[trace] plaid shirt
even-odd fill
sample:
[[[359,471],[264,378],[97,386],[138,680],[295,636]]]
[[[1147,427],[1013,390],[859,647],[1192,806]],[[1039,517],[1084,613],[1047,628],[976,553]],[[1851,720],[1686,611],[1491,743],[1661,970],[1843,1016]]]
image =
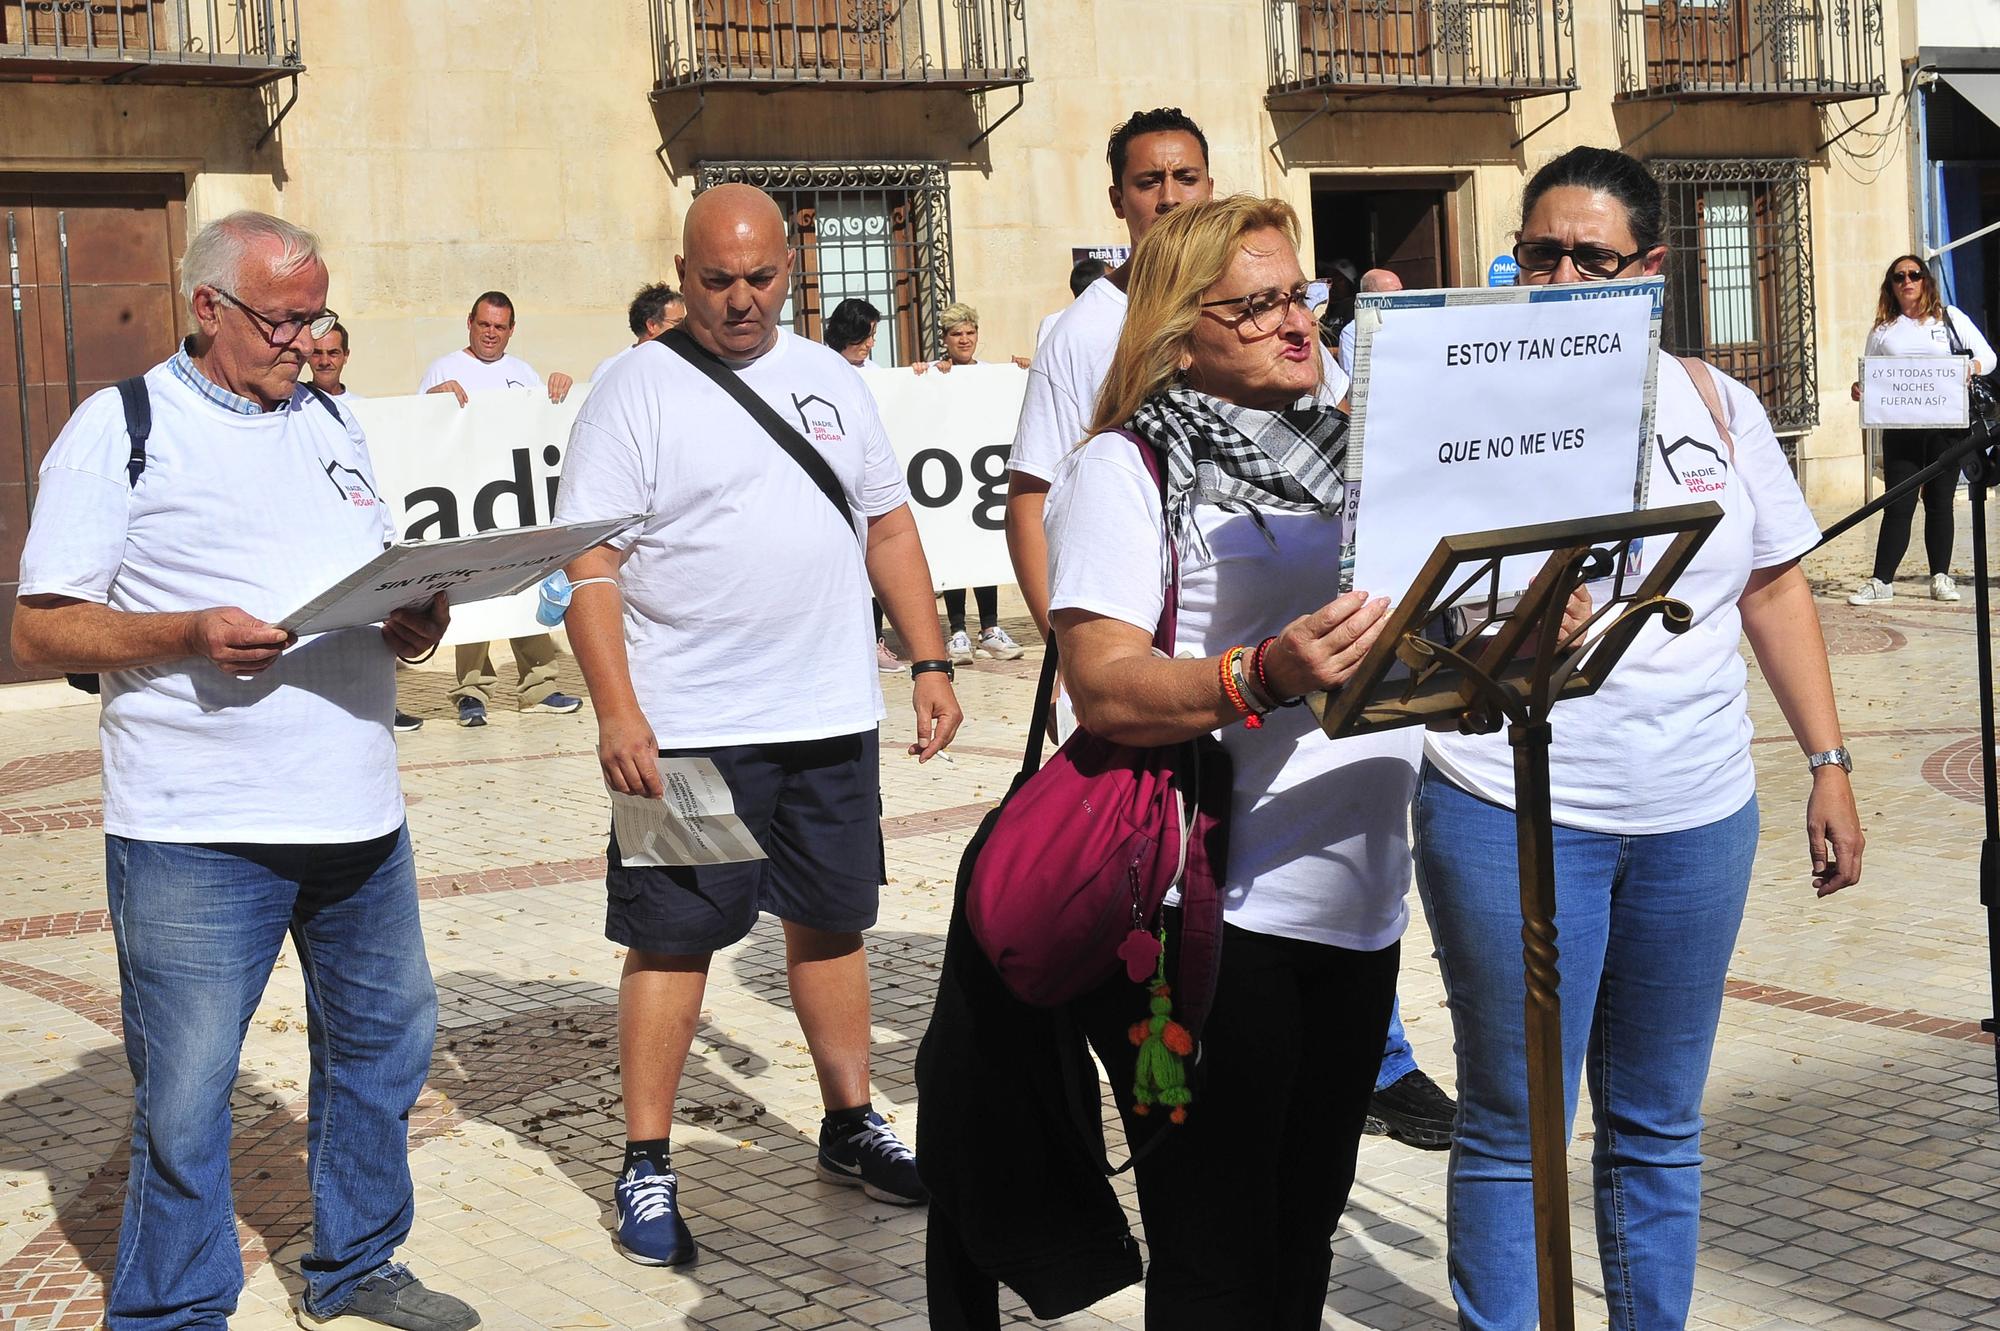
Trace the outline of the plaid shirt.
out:
[[[220,387],[205,377],[194,365],[184,344],[169,361],[169,368],[178,379],[207,401],[234,413],[248,415],[263,415],[265,409],[257,402]],[[274,410],[283,411],[290,409],[292,402],[288,400],[279,404]]]

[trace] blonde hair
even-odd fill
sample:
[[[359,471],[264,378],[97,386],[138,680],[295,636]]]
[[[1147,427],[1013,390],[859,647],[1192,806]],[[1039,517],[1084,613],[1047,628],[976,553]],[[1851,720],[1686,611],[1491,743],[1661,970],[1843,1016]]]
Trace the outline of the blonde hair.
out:
[[[964,302],[954,302],[943,310],[940,317],[940,331],[947,333],[960,325],[969,324],[976,329],[979,325],[979,317],[975,308]]]
[[[1240,251],[1243,237],[1257,230],[1277,230],[1296,249],[1300,226],[1295,210],[1283,200],[1238,194],[1221,199],[1177,207],[1146,233],[1128,263],[1128,309],[1112,364],[1104,381],[1086,437],[1122,427],[1148,398],[1180,377],[1200,315],[1202,296],[1222,278]]]

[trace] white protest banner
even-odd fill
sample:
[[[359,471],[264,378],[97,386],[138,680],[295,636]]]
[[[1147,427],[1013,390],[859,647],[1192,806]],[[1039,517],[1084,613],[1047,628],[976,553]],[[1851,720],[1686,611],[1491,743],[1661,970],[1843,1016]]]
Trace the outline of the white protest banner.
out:
[[[1005,542],[1004,525],[1008,477],[1006,464],[1027,383],[1027,372],[1016,366],[981,364],[919,374],[906,369],[871,371],[862,376],[877,400],[882,420],[909,485],[912,506],[936,589],[1013,583],[1014,577]]]
[[[359,399],[351,404],[365,434],[379,490],[389,502],[400,541],[431,540],[550,523],[572,420],[587,395],[587,385],[577,385],[562,404],[552,404],[542,389],[512,388],[471,394],[462,408],[451,394]],[[446,644],[487,641],[549,632],[536,620],[537,592],[531,588],[514,596],[454,607]]]
[[[410,542],[550,523],[571,427],[590,386],[579,383],[561,404],[551,404],[540,390],[518,388],[472,394],[463,408],[448,393],[352,401],[365,433],[379,489],[390,504],[399,538]],[[1004,536],[1008,454],[1026,385],[1026,372],[1012,365],[973,365],[919,375],[907,369],[866,371],[861,378],[874,395],[911,493],[911,502],[936,589],[1010,583],[1014,580]],[[535,619],[536,594],[530,589],[513,597],[455,607],[446,643],[475,642],[547,632]]]
[[[1970,360],[1964,356],[1872,356],[1861,359],[1859,375],[1862,390],[1861,423],[1863,429],[1962,428],[1969,426],[1968,375]]]
[[[1653,393],[1664,283],[1658,278],[1559,285],[1367,294],[1357,300],[1357,352],[1351,394],[1353,417],[1347,460],[1349,545],[1339,585],[1397,598],[1408,589],[1441,538],[1449,535],[1630,511],[1643,506],[1652,435]],[[1503,563],[1501,595],[1523,592],[1544,559],[1534,554]]]

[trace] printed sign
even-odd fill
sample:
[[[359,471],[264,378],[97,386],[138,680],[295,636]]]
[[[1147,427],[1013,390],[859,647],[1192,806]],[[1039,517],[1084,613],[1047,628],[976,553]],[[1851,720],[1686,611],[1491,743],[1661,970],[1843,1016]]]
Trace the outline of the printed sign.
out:
[[[1501,254],[1492,260],[1487,273],[1487,287],[1510,287],[1518,284],[1519,268],[1518,263],[1512,254]]]
[[[1862,387],[1861,424],[1864,429],[1966,428],[1969,424],[1968,381],[1969,358],[1954,356],[1882,356],[1862,358],[1858,377]]]
[[[1128,244],[1118,244],[1086,247],[1072,247],[1072,265],[1087,259],[1097,259],[1102,261],[1110,268],[1114,269],[1120,266],[1130,258],[1132,247]]]
[[[1661,278],[1581,284],[1362,294],[1357,301],[1351,428],[1345,474],[1349,484],[1349,556],[1343,560],[1341,586],[1399,598],[1410,587],[1439,540],[1448,535],[1633,511],[1645,503],[1663,286]],[[1544,560],[1538,553],[1503,562],[1501,595],[1523,592]]]
[[[464,408],[447,394],[358,399],[352,405],[365,433],[379,490],[391,509],[399,541],[430,541],[550,523],[572,423],[590,388],[581,383],[558,405],[537,389],[513,388],[472,394]],[[937,589],[1013,582],[1005,542],[1006,461],[1026,384],[1026,372],[1011,365],[978,365],[917,375],[908,370],[869,371],[862,377],[874,394],[911,492],[911,503]],[[517,595],[455,608],[446,643],[487,641],[548,631],[536,619],[537,597],[532,587]],[[831,407],[811,398],[790,411],[812,435],[834,427]]]

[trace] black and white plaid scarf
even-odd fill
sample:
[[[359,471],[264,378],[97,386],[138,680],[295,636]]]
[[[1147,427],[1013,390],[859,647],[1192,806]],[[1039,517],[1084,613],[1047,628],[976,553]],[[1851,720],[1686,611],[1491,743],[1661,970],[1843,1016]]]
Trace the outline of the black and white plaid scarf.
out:
[[[1276,413],[1232,404],[1182,385],[1155,392],[1135,413],[1128,427],[1167,454],[1166,522],[1175,550],[1208,552],[1191,515],[1196,502],[1249,514],[1269,541],[1271,534],[1257,511],[1260,507],[1295,512],[1337,512],[1346,500],[1341,474],[1349,422],[1346,414],[1309,396]]]

